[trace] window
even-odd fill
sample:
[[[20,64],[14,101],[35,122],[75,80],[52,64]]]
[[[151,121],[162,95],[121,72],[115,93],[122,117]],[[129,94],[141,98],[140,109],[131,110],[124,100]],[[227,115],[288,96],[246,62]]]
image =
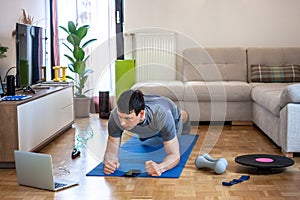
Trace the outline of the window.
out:
[[[76,22],[80,25],[88,24],[90,27],[88,34],[88,38],[97,38],[97,41],[95,42],[86,49],[86,53],[90,55],[90,58],[87,63],[89,68],[91,68],[94,72],[89,77],[87,86],[93,89],[93,93],[89,96],[98,96],[98,92],[104,90],[113,92],[114,84],[114,63],[116,59],[115,32],[115,10],[114,1],[108,0],[57,0],[57,26],[67,26],[68,21],[72,21]],[[66,36],[63,30],[59,28],[58,31],[60,65],[64,66],[68,66],[68,61],[63,54],[69,53],[65,46],[62,44]]]

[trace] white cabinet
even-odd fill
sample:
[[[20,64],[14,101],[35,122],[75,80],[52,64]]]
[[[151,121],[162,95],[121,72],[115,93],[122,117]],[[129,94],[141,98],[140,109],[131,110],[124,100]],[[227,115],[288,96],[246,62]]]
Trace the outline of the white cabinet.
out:
[[[65,86],[63,87],[59,86],[57,87],[51,87],[48,89],[37,89],[35,94],[29,94],[34,97],[26,100],[20,101],[0,102],[0,119],[1,123],[0,130],[0,167],[14,167],[14,158],[13,151],[17,149],[25,151],[33,151],[41,149],[43,147],[66,130],[70,128],[74,121],[73,94],[73,86]]]
[[[49,94],[43,97],[19,106],[17,107],[18,123],[18,136],[19,142],[18,146],[19,150],[30,151],[34,149],[38,146],[44,141],[51,137],[55,133],[60,131],[61,129],[74,120],[73,107],[73,92],[71,86],[69,88],[55,92],[56,93]]]

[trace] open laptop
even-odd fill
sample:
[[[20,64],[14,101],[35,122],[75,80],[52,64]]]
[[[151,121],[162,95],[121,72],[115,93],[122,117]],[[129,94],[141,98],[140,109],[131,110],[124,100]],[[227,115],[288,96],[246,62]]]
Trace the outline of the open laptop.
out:
[[[51,155],[47,154],[38,153],[15,150],[14,152],[16,169],[17,175],[18,184],[26,186],[55,191],[69,187],[79,184],[79,181],[65,180],[54,178],[53,171],[52,159]]]

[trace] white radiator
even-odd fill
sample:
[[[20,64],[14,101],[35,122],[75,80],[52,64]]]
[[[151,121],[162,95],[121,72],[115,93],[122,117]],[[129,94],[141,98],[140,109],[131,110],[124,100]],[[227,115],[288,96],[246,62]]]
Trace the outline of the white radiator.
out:
[[[175,33],[135,33],[133,37],[133,57],[135,60],[135,76],[136,82],[151,80],[174,80],[176,77],[176,44]]]

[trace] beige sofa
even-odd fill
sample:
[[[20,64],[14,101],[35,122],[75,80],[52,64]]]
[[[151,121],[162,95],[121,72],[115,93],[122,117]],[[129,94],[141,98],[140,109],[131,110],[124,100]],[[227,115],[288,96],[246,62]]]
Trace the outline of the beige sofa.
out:
[[[291,153],[296,152],[300,152],[300,83],[296,84],[295,82],[277,83],[269,83],[251,82],[251,66],[259,64],[261,65],[274,66],[281,66],[293,64],[298,65],[300,64],[300,48],[247,48],[248,72],[249,70],[248,78],[249,82],[252,86],[251,98],[253,102],[252,107],[252,121],[280,147],[285,154],[291,154],[287,156],[292,156]],[[300,82],[299,75],[300,77],[300,70],[298,66],[295,80]]]
[[[296,134],[300,127],[300,98],[300,84],[295,84],[290,82],[284,83],[276,83],[254,82],[252,80],[253,71],[251,71],[253,65],[276,65],[281,66],[285,64],[300,64],[300,48],[251,48],[229,47],[227,48],[192,48],[184,50],[182,56],[182,66],[177,70],[178,76],[177,80],[171,81],[158,81],[156,80],[136,83],[132,88],[141,90],[145,93],[162,95],[170,98],[174,101],[189,113],[191,121],[252,121],[281,148],[286,154],[296,152],[300,152],[300,134]]]
[[[251,107],[252,103],[251,98],[251,86],[247,82],[247,69],[245,48],[212,48],[208,49],[194,48],[183,50],[183,64],[177,80],[171,81],[149,81],[136,83],[133,88],[142,90],[146,94],[152,93],[165,96],[176,102],[189,113],[191,121],[252,121]]]

